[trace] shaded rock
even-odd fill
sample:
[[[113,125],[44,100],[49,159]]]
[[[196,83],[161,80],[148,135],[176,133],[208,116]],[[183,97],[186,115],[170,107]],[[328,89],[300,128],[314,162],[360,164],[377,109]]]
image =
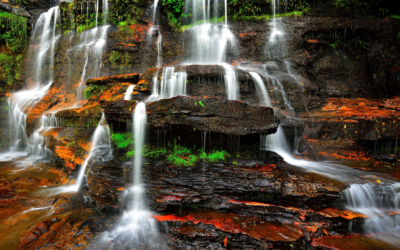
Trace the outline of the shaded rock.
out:
[[[263,156],[262,156],[265,161],[269,163],[282,163],[284,161],[283,157],[282,157],[278,154],[272,151],[265,150],[264,152],[263,150]]]
[[[181,125],[187,125],[192,126],[204,131],[209,131],[234,135],[243,135],[255,133],[269,134],[275,132],[280,122],[274,117],[272,108],[264,107],[254,107],[239,101],[230,101],[225,99],[213,98],[187,97],[180,96],[174,98],[161,100],[147,105],[148,117],[148,123],[154,127],[162,127],[168,124]]]
[[[118,75],[102,77],[103,78],[96,78],[88,79],[86,82],[87,85],[91,84],[96,85],[104,85],[116,83],[123,83],[127,82],[129,83],[136,84],[139,80],[139,74],[135,73],[131,73],[133,74]]]

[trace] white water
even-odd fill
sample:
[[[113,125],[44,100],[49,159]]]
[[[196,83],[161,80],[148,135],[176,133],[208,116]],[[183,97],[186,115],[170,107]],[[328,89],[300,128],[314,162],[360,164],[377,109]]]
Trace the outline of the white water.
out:
[[[271,107],[271,103],[267,90],[263,81],[259,74],[258,74],[255,72],[249,72],[249,73],[252,77],[256,87],[257,91],[258,94],[261,101],[261,105]]]
[[[398,236],[400,232],[400,215],[390,216],[385,216],[389,212],[400,212],[400,184],[386,178],[375,173],[361,172],[342,165],[328,162],[316,162],[298,159],[291,154],[282,127],[279,127],[275,134],[261,137],[262,150],[268,150],[279,154],[288,164],[299,167],[309,172],[314,172],[328,177],[334,180],[338,180],[350,184],[350,187],[343,191],[341,201],[342,205],[347,209],[369,216],[364,223],[363,228],[365,233],[378,233],[373,235],[397,247],[400,243]],[[272,80],[274,84],[279,86],[285,101],[288,101],[285,94],[282,86],[277,79],[268,74],[266,67],[265,68],[266,73]],[[286,64],[287,71],[291,75],[290,65]],[[266,103],[266,107],[272,104]]]
[[[70,49],[76,53],[81,53],[83,49],[85,56],[85,61],[82,72],[78,89],[77,91],[78,101],[84,100],[83,91],[86,87],[85,83],[87,79],[99,77],[102,65],[102,55],[104,47],[106,43],[107,31],[110,26],[106,24],[105,26],[97,27],[90,30],[84,31],[79,37],[79,44],[75,47]]]
[[[393,183],[395,184],[386,183],[383,185],[369,183],[363,185],[357,184],[353,184],[347,189],[342,192],[342,201],[344,201],[346,209],[347,209],[370,216],[364,223],[363,228],[366,233],[377,233],[373,236],[395,246],[400,246],[400,241],[399,237],[400,231],[400,215],[385,216],[389,213],[394,211],[400,214],[400,183]]]
[[[152,94],[147,101],[153,101],[162,99],[175,97],[179,95],[186,96],[186,89],[187,73],[182,71],[183,72],[175,72],[175,67],[167,67],[163,69],[161,80],[160,84],[157,76],[153,78],[153,90]]]
[[[160,31],[158,33],[157,43],[156,41],[157,45],[157,51],[158,55],[157,60],[156,67],[159,68],[162,66],[162,35]]]
[[[224,14],[225,12],[224,24],[212,23],[221,17],[220,2],[217,0],[213,2],[213,8],[212,10],[210,0],[186,0],[184,12],[192,16],[192,25],[195,25],[190,29],[191,35],[191,39],[189,51],[191,55],[188,64],[195,64],[220,65],[224,67],[225,71],[225,85],[228,99],[233,100],[239,100],[239,88],[235,70],[233,66],[225,63],[228,59],[228,55],[235,50],[236,46],[235,37],[229,28],[227,20],[227,0],[224,1]]]
[[[225,70],[225,76],[224,74],[225,83],[225,87],[227,95],[227,99],[230,100],[239,100],[240,98],[239,88],[235,70],[231,65],[224,63],[222,63],[221,66],[223,66]]]
[[[60,14],[60,10],[58,6],[50,8],[47,12],[40,15],[33,31],[31,38],[32,44],[35,49],[33,57],[34,61],[33,62],[35,70],[37,86],[38,85],[48,82],[53,82],[54,78],[53,68],[54,66],[54,50],[56,43],[61,35],[61,31],[57,27],[57,23],[61,25]],[[45,60],[49,60],[49,65],[44,65]]]
[[[32,89],[16,92],[8,99],[9,105],[10,133],[10,140],[11,146],[9,152],[4,153],[0,155],[0,161],[5,161],[12,160],[19,157],[27,155],[30,151],[30,143],[27,135],[26,128],[26,121],[27,115],[31,109],[35,106],[36,103],[40,101],[47,92],[52,83],[49,83],[48,85],[41,87],[36,87]]]
[[[133,89],[134,91],[134,87],[137,85],[131,85],[127,88],[124,98],[124,100],[131,100]]]
[[[124,213],[119,224],[113,231],[104,233],[101,240],[109,243],[111,248],[113,247],[113,241],[120,239],[124,243],[126,238],[130,240],[134,240],[138,245],[143,243],[146,248],[142,249],[149,249],[148,247],[151,246],[156,247],[151,249],[160,249],[160,246],[152,246],[158,244],[155,239],[158,237],[158,231],[156,221],[151,217],[151,213],[147,210],[144,201],[144,189],[141,177],[143,147],[145,141],[147,120],[146,107],[144,103],[138,103],[133,114],[133,131],[135,140],[134,145],[134,149],[135,153],[133,166],[134,170],[133,181],[133,186],[129,189],[128,194],[132,194],[132,203],[130,204],[131,208],[129,211]]]
[[[107,155],[110,156],[112,155],[111,134],[108,126],[106,122],[104,114],[103,114],[99,123],[95,130],[91,140],[91,147],[89,153],[89,155],[85,160],[80,170],[77,178],[74,185],[69,186],[64,188],[63,187],[64,191],[78,191],[80,187],[85,185],[84,183],[86,168],[90,159],[94,156],[95,150],[100,146],[108,146],[108,151]]]

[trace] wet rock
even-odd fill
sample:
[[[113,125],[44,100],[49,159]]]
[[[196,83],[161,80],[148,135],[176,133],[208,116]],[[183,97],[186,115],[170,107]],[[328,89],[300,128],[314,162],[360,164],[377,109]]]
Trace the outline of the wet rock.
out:
[[[267,134],[274,133],[279,125],[279,121],[274,116],[272,108],[251,106],[245,103],[238,101],[230,101],[225,99],[201,97],[191,97],[179,96],[169,99],[163,99],[159,101],[150,103],[146,106],[147,112],[147,124],[153,128],[158,128],[174,126],[185,126],[194,127],[202,131],[207,131],[221,133],[231,135],[243,135],[257,133]],[[135,104],[125,101],[114,102],[102,104],[102,108],[104,109],[104,113],[108,121],[117,121],[122,118],[129,119],[134,109]]]
[[[398,158],[398,156],[389,154],[384,154],[380,155],[376,155],[375,154],[374,159],[382,161],[393,162],[397,162]]]
[[[123,83],[128,82],[126,83],[136,84],[139,80],[139,74],[135,73],[131,73],[133,74],[118,75],[102,77],[103,78],[95,78],[87,80],[86,83],[88,85],[92,84],[95,85],[103,85],[119,83]]]
[[[272,151],[265,150],[264,152],[263,150],[263,159],[270,163],[282,163],[284,161],[283,157],[282,157],[278,154]]]
[[[187,125],[195,127],[203,131],[209,131],[234,135],[242,135],[256,133],[268,134],[276,132],[279,122],[274,116],[272,108],[250,106],[244,103],[236,101],[229,101],[224,99],[214,98],[205,98],[193,97],[191,98],[179,96],[174,98],[161,100],[147,105],[148,119],[148,123],[154,127],[162,127],[167,124],[182,125]]]

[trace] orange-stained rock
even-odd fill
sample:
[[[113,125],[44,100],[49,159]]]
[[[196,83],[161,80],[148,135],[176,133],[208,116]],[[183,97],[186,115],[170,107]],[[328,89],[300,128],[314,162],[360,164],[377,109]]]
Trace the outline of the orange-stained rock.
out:
[[[231,213],[224,213],[209,211],[205,212],[193,213],[186,216],[176,216],[172,215],[158,216],[152,216],[159,221],[176,221],[187,222],[196,224],[201,223],[213,225],[217,229],[233,234],[241,233],[259,240],[293,242],[303,236],[303,234],[299,227],[292,225],[283,225],[277,222],[270,222],[262,221],[258,218],[252,217],[246,217]]]

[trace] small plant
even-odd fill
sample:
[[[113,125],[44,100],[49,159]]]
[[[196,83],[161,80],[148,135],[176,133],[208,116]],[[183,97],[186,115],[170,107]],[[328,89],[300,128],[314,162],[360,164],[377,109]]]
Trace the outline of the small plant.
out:
[[[97,96],[104,92],[106,90],[107,86],[102,86],[94,85],[90,84],[84,91],[84,95],[86,100],[88,100],[93,96]]]
[[[130,146],[132,146],[133,142],[133,137],[131,133],[117,133],[111,135],[111,138],[113,142],[116,146],[118,148],[126,148]]]

